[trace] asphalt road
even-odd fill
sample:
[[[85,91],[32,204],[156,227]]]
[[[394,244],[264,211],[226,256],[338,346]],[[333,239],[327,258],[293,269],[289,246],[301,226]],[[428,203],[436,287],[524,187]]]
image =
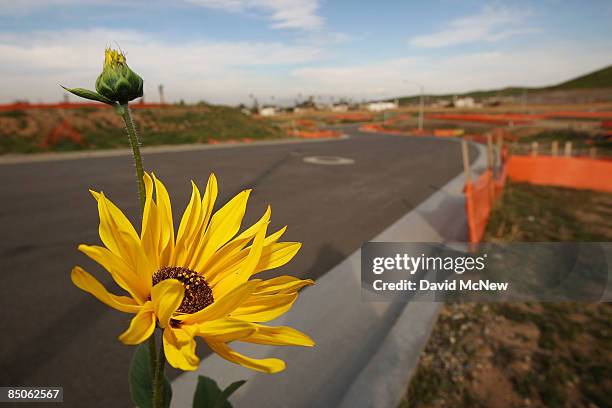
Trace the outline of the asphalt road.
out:
[[[124,156],[89,159],[0,165],[0,225],[3,237],[0,243],[0,319],[2,326],[0,341],[0,386],[64,386],[64,407],[117,407],[130,405],[126,378],[132,349],[121,344],[116,338],[127,326],[130,316],[110,309],[72,285],[68,276],[73,265],[80,264],[112,288],[106,274],[76,249],[79,243],[99,244],[97,210],[88,188],[102,190],[134,220],[138,208],[131,158]],[[294,261],[276,272],[316,278],[343,259],[461,172],[460,145],[447,140],[362,134],[348,127],[351,138],[337,141],[260,146],[251,145],[235,148],[152,154],[144,158],[146,167],[163,180],[173,199],[174,216],[177,221],[189,198],[191,178],[203,187],[211,170],[216,173],[220,183],[220,203],[245,188],[254,187],[245,222],[253,222],[262,214],[267,204],[272,204],[272,228],[290,225],[284,239],[304,242],[303,248]],[[304,163],[302,158],[319,155],[352,158],[355,164],[334,166]]]

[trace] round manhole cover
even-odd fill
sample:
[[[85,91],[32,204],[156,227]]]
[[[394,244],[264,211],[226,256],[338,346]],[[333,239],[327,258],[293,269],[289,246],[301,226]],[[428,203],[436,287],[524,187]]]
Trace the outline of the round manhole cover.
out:
[[[347,165],[354,164],[355,160],[348,158],[341,157],[335,156],[312,156],[303,158],[303,162],[307,163],[323,165]]]

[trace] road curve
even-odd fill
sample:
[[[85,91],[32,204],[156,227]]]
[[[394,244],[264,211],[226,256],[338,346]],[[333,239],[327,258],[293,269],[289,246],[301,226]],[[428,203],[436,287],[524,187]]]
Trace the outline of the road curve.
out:
[[[130,157],[119,156],[4,165],[0,168],[4,188],[0,191],[0,224],[4,237],[0,244],[0,317],[5,331],[0,341],[0,386],[64,386],[64,406],[128,406],[129,394],[126,376],[132,349],[117,342],[117,335],[127,327],[130,316],[111,310],[71,284],[68,273],[73,265],[80,264],[112,287],[103,271],[75,249],[79,243],[99,244],[96,205],[87,188],[102,190],[133,219],[138,209]],[[360,133],[353,127],[345,127],[350,138],[332,142],[283,144],[259,146],[255,144],[225,149],[157,153],[145,157],[145,166],[164,181],[172,197],[175,221],[186,204],[190,191],[189,178],[203,186],[210,172],[215,171],[220,183],[219,203],[245,188],[254,188],[244,223],[256,221],[268,203],[272,204],[272,230],[290,225],[284,239],[304,242],[303,248],[293,262],[275,272],[317,278],[433,193],[461,171],[459,144],[442,139],[402,137]],[[304,162],[303,158],[313,156],[339,156],[355,162],[345,165],[324,165]]]

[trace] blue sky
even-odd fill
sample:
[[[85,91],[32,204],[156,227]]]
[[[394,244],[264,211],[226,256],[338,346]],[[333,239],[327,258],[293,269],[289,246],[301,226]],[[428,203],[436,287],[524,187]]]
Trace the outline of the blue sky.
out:
[[[61,99],[62,92],[58,85],[92,87],[100,68],[104,46],[118,44],[127,52],[128,63],[145,78],[145,96],[155,102],[157,85],[163,82],[169,100],[206,101],[225,103],[247,102],[251,93],[263,101],[293,101],[298,94],[346,97],[357,99],[389,97],[417,93],[419,84],[432,94],[517,85],[548,85],[612,63],[612,1],[564,1],[556,0],[491,2],[459,0],[423,1],[273,0],[79,0],[14,0],[0,5],[0,102],[26,98],[32,101],[55,101]]]

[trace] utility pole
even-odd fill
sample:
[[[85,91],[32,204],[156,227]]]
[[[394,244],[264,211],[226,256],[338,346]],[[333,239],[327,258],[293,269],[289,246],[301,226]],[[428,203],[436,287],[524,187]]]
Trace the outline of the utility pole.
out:
[[[158,88],[160,100],[160,104],[165,104],[164,94],[163,90],[164,86],[161,84],[159,84]]]
[[[424,88],[421,84],[420,87],[420,97],[419,110],[418,123],[418,127],[419,131],[423,131],[423,126],[424,96]]]

